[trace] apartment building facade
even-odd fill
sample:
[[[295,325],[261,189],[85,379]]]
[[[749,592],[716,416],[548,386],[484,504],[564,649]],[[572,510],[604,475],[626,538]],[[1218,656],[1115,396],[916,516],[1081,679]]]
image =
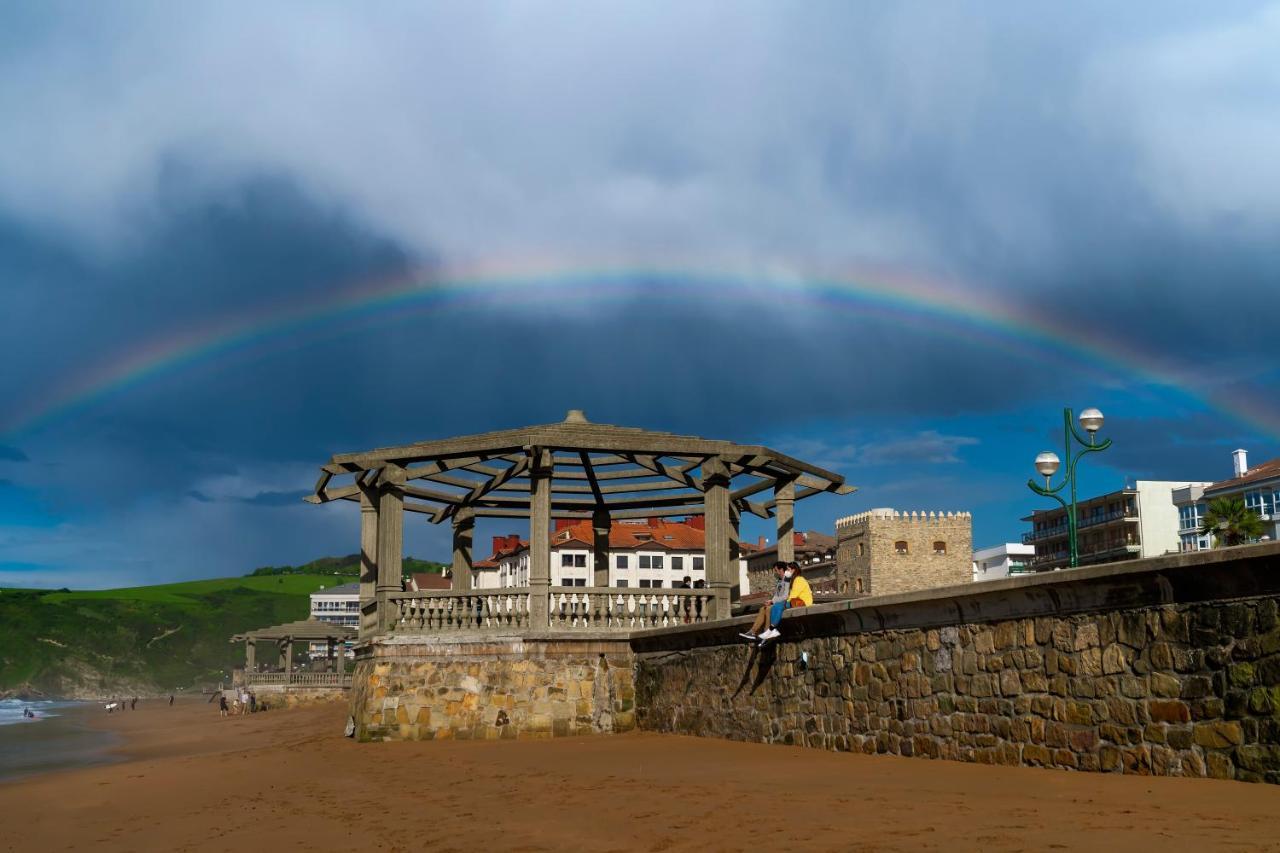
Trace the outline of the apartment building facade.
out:
[[[1207,483],[1139,480],[1121,490],[1077,501],[1077,543],[1080,566],[1160,555],[1179,551],[1181,546],[1179,510],[1174,501],[1174,490],[1211,485]],[[1031,566],[1037,571],[1055,570],[1069,566],[1067,511],[1061,507],[1036,511],[1021,520],[1031,523],[1031,528],[1023,537],[1023,544],[1035,546],[1035,556]]]

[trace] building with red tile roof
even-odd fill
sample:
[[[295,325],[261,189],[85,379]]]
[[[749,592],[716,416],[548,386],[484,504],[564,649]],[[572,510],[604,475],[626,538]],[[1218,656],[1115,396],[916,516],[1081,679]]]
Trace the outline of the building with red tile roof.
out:
[[[678,520],[655,518],[616,521],[610,527],[607,559],[610,586],[641,588],[675,588],[688,578],[690,584],[705,583],[705,528],[703,516],[697,515]],[[594,586],[594,537],[590,520],[558,519],[550,537],[552,586]],[[473,588],[520,587],[528,583],[529,543],[515,534],[493,537],[493,554],[473,564]]]

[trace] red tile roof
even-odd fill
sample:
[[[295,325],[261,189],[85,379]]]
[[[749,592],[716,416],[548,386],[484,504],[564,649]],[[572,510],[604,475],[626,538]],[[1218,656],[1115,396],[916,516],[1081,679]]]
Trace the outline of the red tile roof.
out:
[[[451,579],[441,574],[431,573],[413,573],[412,578],[419,590],[446,590],[451,588]]]
[[[1280,478],[1280,458],[1275,458],[1262,463],[1249,469],[1242,476],[1214,483],[1203,490],[1206,496],[1216,493],[1229,492],[1254,482],[1274,478]]]
[[[701,551],[705,549],[705,531],[687,523],[653,519],[644,524],[615,523],[611,526],[609,537],[609,550],[648,550],[658,547],[670,550]],[[594,538],[590,520],[584,520],[566,526],[552,534],[551,545],[552,550],[575,545],[593,546]]]

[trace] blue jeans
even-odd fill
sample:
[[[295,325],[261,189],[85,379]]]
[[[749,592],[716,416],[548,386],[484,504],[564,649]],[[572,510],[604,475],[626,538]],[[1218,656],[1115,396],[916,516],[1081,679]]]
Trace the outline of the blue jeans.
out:
[[[783,611],[789,607],[789,601],[783,600],[772,605],[770,609],[770,617],[769,621],[770,627],[776,627],[780,621]]]

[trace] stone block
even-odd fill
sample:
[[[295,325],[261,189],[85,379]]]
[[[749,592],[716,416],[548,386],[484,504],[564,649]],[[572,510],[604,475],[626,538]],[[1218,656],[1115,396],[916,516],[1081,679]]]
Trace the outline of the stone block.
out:
[[[1195,724],[1193,731],[1193,740],[1195,744],[1208,749],[1224,749],[1240,745],[1243,741],[1243,733],[1239,722],[1233,721],[1211,721]]]
[[[1170,699],[1166,700],[1151,700],[1146,703],[1147,712],[1151,720],[1155,722],[1176,724],[1190,722],[1191,718],[1190,710],[1186,703],[1178,700]]]
[[[1103,650],[1101,664],[1103,674],[1116,674],[1125,672],[1128,668],[1126,655],[1124,650],[1120,645],[1112,643]]]
[[[1091,621],[1076,626],[1072,647],[1074,651],[1081,651],[1086,649],[1097,648],[1100,644],[1099,632],[1097,623]]]
[[[1178,749],[1191,749],[1193,742],[1193,732],[1191,726],[1174,726],[1170,725],[1165,727],[1164,733],[1166,742],[1173,748]]]
[[[1218,779],[1233,779],[1235,775],[1235,768],[1229,756],[1221,752],[1210,752],[1205,755],[1206,773],[1207,777]]]

